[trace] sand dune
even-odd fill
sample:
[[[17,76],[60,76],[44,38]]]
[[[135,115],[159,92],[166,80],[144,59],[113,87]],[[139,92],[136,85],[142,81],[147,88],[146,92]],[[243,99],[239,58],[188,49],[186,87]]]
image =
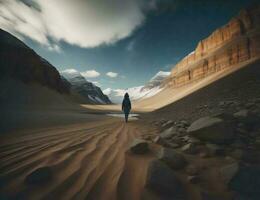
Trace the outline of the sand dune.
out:
[[[93,122],[57,127],[50,128],[18,133],[10,136],[2,136],[0,146],[0,168],[1,174],[0,181],[1,185],[0,193],[10,197],[17,197],[27,199],[139,199],[143,187],[146,168],[143,165],[153,157],[151,155],[141,156],[134,156],[126,152],[131,141],[145,132],[145,130],[140,131],[139,127],[134,121],[127,124],[122,123],[122,119],[115,118],[111,118],[101,122]],[[35,170],[45,166],[50,167],[53,173],[53,179],[47,184],[36,186],[29,185],[24,182],[26,176]],[[140,166],[140,161],[144,164]]]

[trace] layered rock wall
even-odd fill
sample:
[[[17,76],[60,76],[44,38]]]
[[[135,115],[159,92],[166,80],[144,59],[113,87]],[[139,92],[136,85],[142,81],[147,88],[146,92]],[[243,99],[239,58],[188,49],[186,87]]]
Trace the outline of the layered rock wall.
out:
[[[213,73],[233,67],[237,64],[260,56],[260,5],[259,5],[240,12],[238,16],[230,20],[229,23],[213,32],[209,37],[199,42],[194,52],[193,52],[180,61],[171,71],[171,76],[163,84],[174,87],[182,86],[193,81],[199,80]]]

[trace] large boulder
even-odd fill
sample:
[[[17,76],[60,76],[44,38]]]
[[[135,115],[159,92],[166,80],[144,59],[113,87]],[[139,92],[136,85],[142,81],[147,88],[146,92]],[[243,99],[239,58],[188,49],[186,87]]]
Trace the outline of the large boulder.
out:
[[[138,139],[134,139],[134,140],[131,145],[130,147],[130,151],[135,154],[142,154],[146,153],[149,149],[148,144],[145,140]]]
[[[178,178],[176,176],[173,170],[170,168],[164,163],[158,160],[154,160],[149,165],[145,184],[146,188],[154,192],[158,195],[163,199],[185,200],[185,193],[182,184]]]
[[[183,155],[172,149],[166,148],[162,148],[159,152],[158,157],[160,160],[164,162],[169,166],[174,169],[182,169],[187,163]]]
[[[232,142],[234,138],[235,134],[234,129],[231,123],[227,122],[222,119],[215,117],[204,117],[199,119],[192,123],[190,127],[186,131],[192,136],[204,141],[212,143],[221,144],[227,144]]]

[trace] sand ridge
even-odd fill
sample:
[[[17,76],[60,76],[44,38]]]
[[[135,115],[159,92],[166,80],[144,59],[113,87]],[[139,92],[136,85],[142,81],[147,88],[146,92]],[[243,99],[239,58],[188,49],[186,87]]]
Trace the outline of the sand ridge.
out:
[[[142,160],[144,164],[153,158],[151,155],[144,155],[145,159],[130,154],[126,152],[132,140],[145,132],[145,130],[140,131],[140,127],[133,121],[127,124],[123,123],[123,119],[113,118],[94,123],[83,123],[75,125],[66,125],[62,127],[42,129],[32,131],[25,134],[17,134],[10,136],[2,136],[0,144],[0,169],[1,173],[0,178],[2,184],[0,188],[0,193],[14,198],[18,197],[28,199],[128,199],[127,194],[132,193],[136,198],[140,198],[141,192],[144,186],[145,171],[136,160]],[[39,186],[29,185],[24,182],[26,176],[35,170],[45,166],[50,167],[53,173],[53,178],[48,184],[44,184]],[[139,180],[137,185],[136,178]]]

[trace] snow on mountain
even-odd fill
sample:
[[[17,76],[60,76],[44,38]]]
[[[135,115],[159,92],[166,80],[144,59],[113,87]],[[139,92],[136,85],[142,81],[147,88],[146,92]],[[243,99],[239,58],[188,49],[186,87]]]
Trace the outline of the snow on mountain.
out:
[[[72,89],[82,96],[87,100],[87,103],[89,101],[93,103],[100,104],[110,104],[111,102],[109,98],[105,95],[99,87],[92,83],[86,80],[77,70],[73,69],[69,69],[62,71],[61,74],[72,86]]]
[[[121,103],[124,95],[127,91],[130,96],[131,100],[138,100],[146,98],[153,96],[162,90],[163,88],[160,87],[161,84],[164,79],[170,75],[170,72],[159,71],[156,75],[152,77],[148,83],[143,86],[139,86],[126,89],[127,90],[121,89],[114,89],[108,88],[104,90],[103,91],[104,94],[108,95],[108,96],[112,102],[117,103]]]

